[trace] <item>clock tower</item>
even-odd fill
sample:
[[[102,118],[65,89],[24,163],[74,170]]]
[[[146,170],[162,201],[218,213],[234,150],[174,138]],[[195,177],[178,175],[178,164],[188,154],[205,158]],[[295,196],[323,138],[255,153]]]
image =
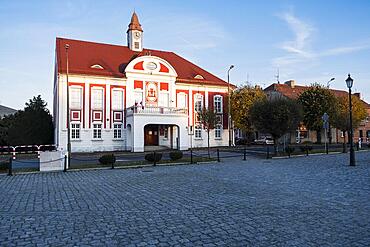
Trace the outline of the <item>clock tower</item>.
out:
[[[137,51],[139,52],[143,50],[143,31],[137,15],[134,10],[132,15],[130,24],[128,25],[127,36],[128,47],[130,50]]]

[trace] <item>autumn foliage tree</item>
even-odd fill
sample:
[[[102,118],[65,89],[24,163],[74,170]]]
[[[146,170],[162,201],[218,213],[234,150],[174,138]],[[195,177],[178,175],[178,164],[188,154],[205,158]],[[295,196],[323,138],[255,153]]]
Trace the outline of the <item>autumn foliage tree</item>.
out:
[[[317,135],[317,143],[321,143],[321,133],[323,126],[322,117],[325,112],[329,115],[331,119],[335,111],[336,105],[336,99],[333,93],[329,89],[325,88],[318,84],[312,84],[309,88],[299,95],[298,102],[302,105],[303,113],[303,122],[308,129],[316,131]]]
[[[258,101],[266,99],[266,96],[262,89],[258,86],[252,86],[248,84],[237,89],[232,93],[231,98],[231,115],[234,122],[236,128],[242,129],[244,131],[249,135],[254,131],[250,115],[250,110],[253,104]]]
[[[250,110],[250,115],[253,126],[259,131],[261,132],[270,134],[274,140],[275,150],[275,154],[277,152],[278,140],[281,137],[285,134],[296,130],[301,120],[302,112],[299,104],[294,100],[280,97],[282,98],[274,98],[270,100],[265,99],[258,101],[254,103]]]
[[[343,132],[344,134],[344,139],[345,141],[346,132],[350,131],[349,116],[349,98],[344,96],[337,98],[337,102],[335,111],[332,118],[332,125]],[[354,96],[352,96],[352,119],[353,127],[354,129],[358,128],[362,120],[366,119],[367,113],[364,104],[358,97]]]

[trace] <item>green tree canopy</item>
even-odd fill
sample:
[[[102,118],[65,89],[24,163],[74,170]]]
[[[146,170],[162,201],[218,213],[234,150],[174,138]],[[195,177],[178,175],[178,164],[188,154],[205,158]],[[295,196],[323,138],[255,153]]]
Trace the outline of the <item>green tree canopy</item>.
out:
[[[23,111],[19,111],[13,116],[1,121],[0,125],[5,123],[6,127],[6,132],[5,141],[7,145],[28,145],[53,144],[53,128],[52,117],[50,114],[48,109],[46,108],[47,104],[40,96],[34,97],[27,102],[25,107]]]
[[[336,105],[336,99],[333,93],[329,89],[325,88],[318,84],[312,84],[309,88],[299,95],[298,102],[302,105],[303,113],[303,122],[308,129],[317,131],[317,142],[320,143],[321,141],[321,131],[323,127],[322,117],[325,112],[331,117],[332,117],[335,111]]]
[[[270,134],[273,138],[275,143],[275,147],[277,147],[278,139],[285,134],[292,131],[296,130],[301,120],[302,115],[300,105],[294,100],[280,97],[269,100],[262,100],[258,101],[251,107],[250,112],[251,120],[256,129],[261,132]]]
[[[257,101],[261,100],[266,99],[266,96],[262,89],[258,86],[252,86],[248,84],[238,88],[232,93],[231,98],[231,115],[236,127],[250,133],[253,132],[253,127],[251,121],[250,114],[250,110],[253,104]]]

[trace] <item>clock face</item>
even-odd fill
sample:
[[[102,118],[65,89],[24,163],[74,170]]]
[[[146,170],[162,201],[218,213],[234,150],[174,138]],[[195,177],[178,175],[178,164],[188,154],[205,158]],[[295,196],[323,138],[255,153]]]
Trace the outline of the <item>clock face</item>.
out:
[[[139,32],[135,32],[134,36],[136,37],[134,38],[138,38],[136,39],[140,38],[141,34]]]

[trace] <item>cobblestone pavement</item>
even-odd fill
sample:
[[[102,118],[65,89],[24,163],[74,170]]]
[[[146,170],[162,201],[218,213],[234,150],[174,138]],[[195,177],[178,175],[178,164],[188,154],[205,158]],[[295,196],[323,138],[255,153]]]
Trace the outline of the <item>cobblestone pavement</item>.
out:
[[[286,159],[266,160],[250,159],[246,162],[239,159],[225,161],[218,164],[190,165],[185,166],[85,171],[61,173],[42,173],[12,176],[0,176],[0,246],[24,245],[79,246],[83,245],[96,246],[287,246],[370,246],[370,152],[357,153],[357,167],[348,167],[348,155],[326,155]]]

